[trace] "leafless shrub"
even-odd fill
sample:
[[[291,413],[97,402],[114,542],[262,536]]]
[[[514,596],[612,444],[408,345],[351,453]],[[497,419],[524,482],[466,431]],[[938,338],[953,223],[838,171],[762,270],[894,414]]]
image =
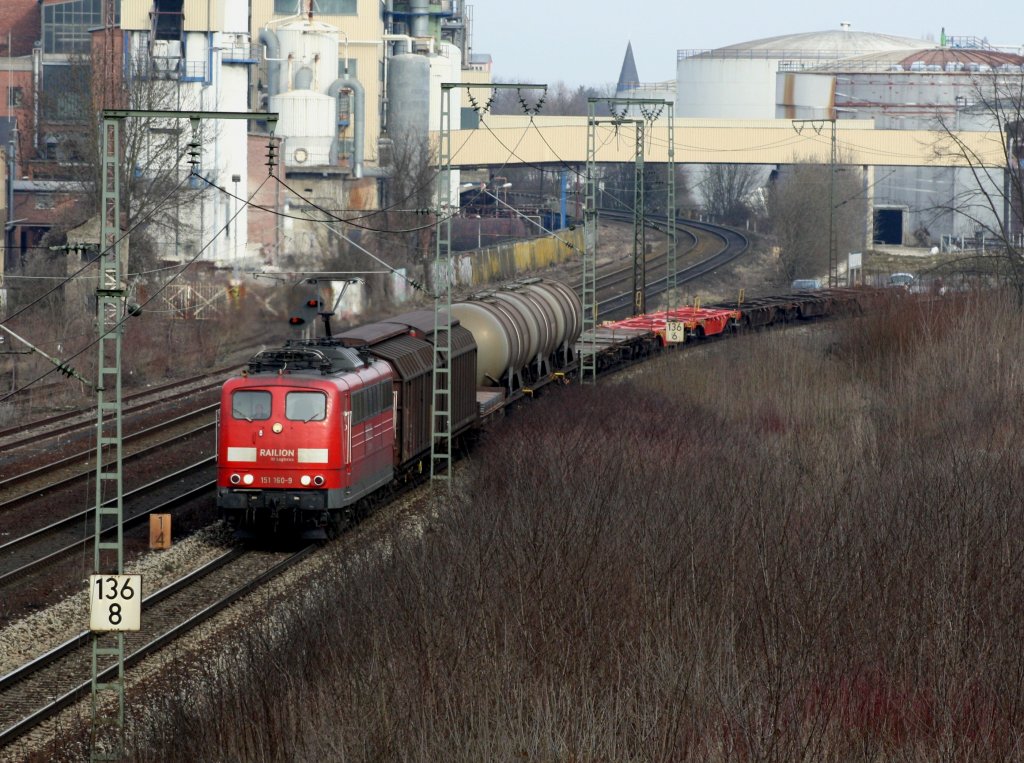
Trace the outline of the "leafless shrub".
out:
[[[519,411],[474,452],[464,486],[418,529],[369,542],[360,532],[342,540],[336,576],[318,578],[277,610],[273,622],[254,625],[133,725],[133,760],[777,760],[1011,760],[1020,756],[1023,659],[1019,653],[1024,525],[1017,489],[1022,476],[1016,436],[1022,420],[1021,315],[969,295],[940,304],[895,303],[891,311],[837,329],[838,338],[791,332],[740,339],[705,357],[686,352],[652,363],[643,375],[594,389],[571,389]]]

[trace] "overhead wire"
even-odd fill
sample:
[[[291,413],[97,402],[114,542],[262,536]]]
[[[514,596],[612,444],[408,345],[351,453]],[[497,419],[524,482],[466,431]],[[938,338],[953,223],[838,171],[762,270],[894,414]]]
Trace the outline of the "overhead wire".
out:
[[[296,195],[315,209],[328,216],[330,220],[323,220],[316,218],[300,218],[305,221],[312,222],[323,226],[336,235],[340,237],[354,247],[358,249],[392,273],[405,281],[416,290],[424,293],[433,298],[437,297],[418,281],[410,277],[400,269],[393,266],[344,234],[344,233],[331,226],[330,222],[337,222],[346,223],[344,219],[333,215],[318,205],[313,201],[302,196],[284,181],[275,175],[270,175],[280,184]]]
[[[201,255],[212,245],[219,235],[219,231],[180,266],[179,271],[164,282],[143,302],[139,306],[140,310],[152,302],[198,260]],[[120,330],[122,325],[132,316],[126,313],[112,326],[108,328],[105,332],[88,343],[66,358],[62,359],[62,364],[65,368],[68,363],[92,348],[112,332]],[[62,370],[61,366],[55,366],[14,390],[0,397],[0,403],[22,392],[58,371]],[[223,190],[193,170],[186,178],[194,176],[199,178],[213,188]],[[272,175],[268,175],[254,191],[250,199],[256,195]],[[241,207],[227,219],[228,224],[236,219],[244,207]]]
[[[279,183],[299,199],[327,215],[328,219],[318,220],[307,215],[292,214],[252,202],[236,195],[224,188],[218,186],[219,190],[234,199],[242,202],[252,209],[256,209],[281,218],[312,222],[342,222],[353,227],[372,232],[387,233],[411,233],[426,229],[435,225],[437,221],[432,221],[423,225],[402,229],[389,228],[385,229],[361,224],[356,221],[375,217],[393,211],[417,214],[429,214],[434,211],[428,208],[416,209],[405,209],[400,206],[415,196],[429,185],[436,183],[436,176],[429,178],[422,183],[411,188],[408,193],[394,203],[375,210],[345,210],[365,213],[349,217],[340,217],[334,212],[316,204],[282,180],[279,176],[275,176]],[[453,159],[467,146],[472,138],[472,134],[453,154]]]
[[[457,216],[457,211],[449,215],[412,228],[398,230],[390,229],[386,231],[353,224],[350,218],[339,217],[299,192],[282,179],[275,176],[275,180],[299,199],[327,217],[323,219],[307,216],[295,217],[297,219],[322,225],[358,249],[392,273],[405,281],[415,289],[435,298],[437,297],[417,280],[409,277],[403,270],[395,267],[382,258],[376,255],[335,228],[330,225],[336,222],[377,232],[398,233],[414,232],[433,227],[440,221],[449,220]],[[513,157],[521,160],[515,152],[525,138],[529,128],[529,124],[523,131],[515,145],[510,148],[499,141],[509,154],[498,169],[499,173],[508,163],[509,158]],[[493,98],[481,107],[471,96],[470,100],[474,108],[481,116],[481,124],[486,124],[483,114],[488,109]],[[467,140],[457,150],[452,159],[465,148],[469,141]],[[482,190],[477,192],[473,199],[482,194]],[[572,242],[562,241],[572,248]],[[274,210],[272,214],[283,214]],[[405,199],[411,198],[412,194],[408,194]],[[264,209],[258,205],[253,206]]]
[[[406,233],[419,231],[434,226],[433,221],[420,226],[402,229],[387,228],[387,229],[364,225],[354,222],[354,220],[364,219],[373,215],[362,215],[352,218],[340,216],[322,206],[317,204],[280,178],[275,175],[275,179],[298,199],[326,215],[327,219],[321,220],[307,215],[284,212],[261,204],[248,202],[245,198],[236,195],[226,189],[215,186],[228,196],[245,204],[248,208],[265,212],[276,217],[306,222],[342,222],[356,228],[370,232],[387,233]],[[417,214],[428,214],[433,210],[425,209],[406,210],[390,208],[378,210],[374,214],[382,214],[389,211],[401,211]],[[406,198],[411,198],[412,194]]]

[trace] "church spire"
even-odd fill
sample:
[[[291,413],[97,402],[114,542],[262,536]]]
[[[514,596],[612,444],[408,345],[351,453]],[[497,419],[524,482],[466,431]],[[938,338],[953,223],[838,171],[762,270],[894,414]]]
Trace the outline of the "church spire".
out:
[[[631,43],[632,42],[628,42],[621,70],[616,88],[616,92],[634,89],[640,82],[635,63]]]

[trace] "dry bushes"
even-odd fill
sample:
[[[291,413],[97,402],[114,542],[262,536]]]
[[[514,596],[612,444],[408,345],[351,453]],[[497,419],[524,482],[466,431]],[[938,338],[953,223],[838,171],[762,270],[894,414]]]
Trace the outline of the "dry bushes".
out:
[[[239,635],[241,647],[209,661],[203,672],[155,709],[156,724],[135,718],[134,760],[640,760],[679,761],[1014,760],[1021,756],[1024,519],[1019,498],[1023,321],[1015,310],[967,297],[848,322],[827,339],[819,332],[766,334],[662,359],[628,381],[570,390],[522,410],[480,447],[460,478],[461,491],[423,527],[370,547],[350,537],[336,577],[317,581],[274,621]]]

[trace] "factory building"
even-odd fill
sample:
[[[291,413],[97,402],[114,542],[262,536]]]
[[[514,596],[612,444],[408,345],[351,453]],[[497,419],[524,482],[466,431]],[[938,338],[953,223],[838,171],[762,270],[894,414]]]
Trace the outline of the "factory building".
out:
[[[943,125],[953,130],[992,130],[992,116],[980,101],[983,93],[992,87],[993,77],[1021,77],[1024,58],[1017,52],[997,49],[976,38],[943,37],[939,45],[926,41],[853,31],[846,23],[838,30],[781,36],[732,45],[712,51],[679,51],[677,55],[677,114],[684,117],[753,119],[764,118],[804,120],[853,119],[873,120],[877,129],[906,130],[934,130]],[[1002,196],[1002,170],[981,185],[968,168],[898,167],[879,164],[874,167],[869,194],[872,205],[873,241],[884,243],[955,246],[957,242],[976,238],[982,228],[998,228],[997,216],[976,206],[979,194]]]
[[[68,192],[69,168],[82,162],[92,128],[69,125],[67,72],[89,70],[95,94],[107,86],[122,95],[102,99],[102,106],[183,111],[273,111],[280,115],[276,126],[278,174],[286,183],[265,183],[252,202],[292,216],[276,217],[248,209],[244,203],[265,179],[269,124],[239,120],[213,120],[201,126],[195,176],[188,180],[193,199],[175,203],[181,224],[172,232],[164,228],[157,243],[161,257],[178,261],[195,258],[221,266],[252,268],[301,256],[316,257],[325,237],[295,218],[317,206],[332,210],[377,209],[387,180],[389,150],[398,140],[428,141],[428,129],[440,123],[440,82],[489,82],[489,65],[471,56],[471,12],[457,0],[140,0],[8,0],[2,17],[36,44],[15,38],[8,50],[8,106],[0,137],[5,139],[12,185],[7,206],[10,266],[68,215],[46,214],[45,204],[61,206],[60,198],[41,199],[51,182]],[[137,178],[184,155],[191,136],[187,119],[180,124],[151,124],[133,172]],[[175,171],[185,177],[191,168],[184,157]],[[167,135],[175,132],[176,150],[167,151]],[[453,93],[452,113],[458,117],[461,105]]]
[[[380,184],[387,175],[388,148],[398,139],[426,140],[429,126],[440,120],[439,82],[460,81],[469,43],[467,19],[458,2],[429,3],[425,0],[383,4],[371,0],[292,0],[122,0],[121,26],[127,34],[129,57],[146,65],[131,65],[128,70],[162,80],[174,92],[177,102],[208,111],[266,110],[280,115],[273,134],[280,140],[278,155],[286,181],[295,191],[276,189],[255,201],[297,214],[281,219],[270,232],[265,225],[249,226],[244,205],[214,194],[192,218],[202,221],[198,244],[226,226],[228,217],[238,213],[236,228],[253,233],[253,239],[218,237],[203,259],[252,266],[316,252],[325,246],[323,232],[294,219],[316,207],[338,210],[377,208]],[[258,184],[266,141],[256,137],[246,140],[246,123],[220,121],[211,140],[203,140],[202,166],[205,179],[221,188],[236,189],[243,195]]]

